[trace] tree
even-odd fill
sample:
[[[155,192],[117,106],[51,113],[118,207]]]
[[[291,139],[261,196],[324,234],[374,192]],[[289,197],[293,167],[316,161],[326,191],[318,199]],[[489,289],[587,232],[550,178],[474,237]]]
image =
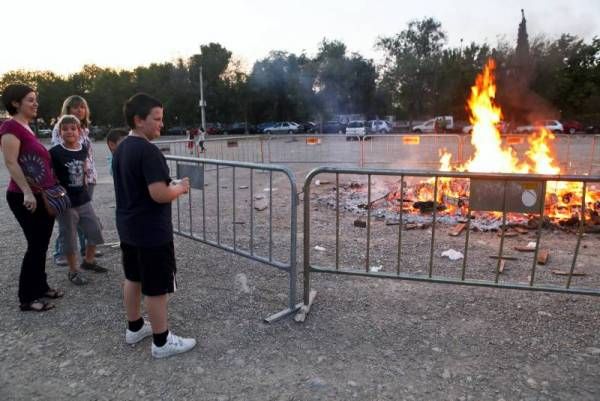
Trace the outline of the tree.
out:
[[[314,61],[316,74],[313,85],[316,91],[316,95],[326,114],[375,114],[375,100],[377,72],[372,60],[367,60],[357,53],[353,53],[348,57],[346,53],[346,45],[339,41],[329,41],[324,38]]]
[[[252,105],[251,111],[254,121],[284,120],[305,119],[309,114],[310,101],[306,99],[312,96],[311,82],[302,79],[303,69],[302,59],[292,54],[280,51],[272,51],[268,57],[255,63],[248,81]]]
[[[409,22],[407,29],[394,36],[380,38],[375,46],[385,52],[385,58],[383,74],[383,80],[386,86],[392,89],[392,97],[399,108],[398,113],[404,112],[411,118],[422,116],[433,109],[432,101],[437,95],[435,86],[436,74],[438,70],[443,47],[446,40],[446,34],[442,31],[440,23],[431,17],[422,20]]]

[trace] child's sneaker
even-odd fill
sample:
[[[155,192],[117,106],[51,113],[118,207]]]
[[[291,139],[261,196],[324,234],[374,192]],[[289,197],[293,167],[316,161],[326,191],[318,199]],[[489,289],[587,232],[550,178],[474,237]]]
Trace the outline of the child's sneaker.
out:
[[[131,345],[137,343],[141,341],[145,338],[152,335],[152,330],[151,326],[148,322],[144,321],[144,323],[141,329],[135,332],[128,329],[126,329],[126,333],[125,338],[126,343]]]
[[[98,273],[105,273],[109,270],[99,265],[95,262],[91,263],[89,263],[84,260],[81,264],[81,269],[91,271]]]
[[[84,276],[82,272],[70,272],[69,270],[68,274],[68,278],[70,282],[74,284],[79,286],[88,284],[88,281]]]
[[[182,353],[186,352],[192,349],[196,344],[196,340],[192,338],[185,338],[179,337],[169,332],[166,343],[163,346],[159,347],[152,343],[151,350],[152,356],[156,358],[163,358]]]

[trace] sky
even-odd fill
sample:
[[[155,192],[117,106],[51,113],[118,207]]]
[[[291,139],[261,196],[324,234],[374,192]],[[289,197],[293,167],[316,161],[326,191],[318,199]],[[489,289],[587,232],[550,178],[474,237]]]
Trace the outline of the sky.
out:
[[[255,60],[265,58],[271,50],[282,50],[295,53],[315,54],[323,38],[342,40],[349,50],[379,62],[384,55],[373,47],[378,37],[394,35],[404,29],[411,20],[433,17],[441,22],[450,46],[459,46],[459,41],[496,44],[499,38],[514,42],[521,17],[521,7],[525,9],[529,38],[541,35],[556,39],[562,32],[577,35],[588,41],[600,34],[600,0],[594,0],[512,0],[476,1],[466,0],[444,1],[440,0],[412,1],[390,0],[217,0],[208,1],[188,0],[82,0],[78,2],[62,0],[31,0],[27,1],[5,0],[0,7],[2,25],[3,53],[0,59],[0,74],[16,69],[49,70],[61,74],[77,72],[85,63],[120,69],[130,69],[155,62],[164,62],[198,53],[200,44],[217,42],[230,50],[246,69],[250,69]]]

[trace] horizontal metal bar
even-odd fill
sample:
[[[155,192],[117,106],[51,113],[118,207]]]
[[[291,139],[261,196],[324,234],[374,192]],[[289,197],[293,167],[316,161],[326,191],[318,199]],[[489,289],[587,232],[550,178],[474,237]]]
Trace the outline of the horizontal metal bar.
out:
[[[315,266],[311,266],[309,270],[313,273],[322,273],[379,278],[411,281],[428,282],[442,284],[454,284],[505,289],[509,289],[535,291],[574,294],[581,295],[600,296],[600,290],[596,289],[578,288],[566,288],[563,286],[531,286],[528,284],[508,283],[504,282],[496,283],[492,281],[480,280],[465,280],[449,278],[443,278],[434,276],[430,278],[426,275],[414,275],[405,273],[397,274],[391,274],[379,272],[373,272],[367,273],[362,270],[341,270],[329,269]]]
[[[200,159],[191,157],[170,155],[165,155],[166,160],[200,164],[207,164],[223,166],[235,167],[259,170],[275,171],[287,174],[290,178],[294,178],[293,172],[288,167],[274,164],[269,164],[257,163],[234,161],[210,159]]]
[[[389,176],[394,176],[403,175],[411,177],[440,177],[463,178],[475,178],[504,181],[504,180],[523,181],[534,181],[538,182],[551,181],[568,181],[591,182],[600,182],[600,176],[568,175],[549,175],[527,174],[489,173],[463,172],[454,172],[434,170],[430,171],[418,170],[390,169],[347,168],[329,167],[317,167],[309,172],[304,180],[310,180],[315,176],[319,174],[332,174],[336,173],[345,174],[355,174]]]
[[[220,244],[215,241],[204,239],[200,236],[183,232],[174,229],[173,233],[183,237],[197,241],[214,247],[223,250],[242,256],[246,257],[255,261],[261,262],[287,272],[289,272],[290,268],[291,268],[290,264],[286,264],[279,262],[275,260],[269,261],[269,259],[261,257],[239,249],[240,248],[235,249],[229,246],[222,243]]]

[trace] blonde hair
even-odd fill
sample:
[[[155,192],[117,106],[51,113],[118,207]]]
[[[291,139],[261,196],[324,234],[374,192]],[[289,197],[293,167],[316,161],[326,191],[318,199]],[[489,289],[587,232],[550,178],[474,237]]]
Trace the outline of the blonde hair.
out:
[[[75,116],[73,115],[68,114],[64,115],[59,119],[58,124],[59,130],[61,129],[63,125],[68,124],[74,124],[78,126],[79,127],[81,127],[81,123],[79,119]]]
[[[79,121],[80,126],[87,128],[90,124],[90,110],[87,101],[82,97],[78,95],[72,95],[67,98],[63,103],[61,111],[61,116],[70,115],[71,113],[70,109],[74,107],[78,106],[82,104],[85,106],[86,112],[85,118]]]

